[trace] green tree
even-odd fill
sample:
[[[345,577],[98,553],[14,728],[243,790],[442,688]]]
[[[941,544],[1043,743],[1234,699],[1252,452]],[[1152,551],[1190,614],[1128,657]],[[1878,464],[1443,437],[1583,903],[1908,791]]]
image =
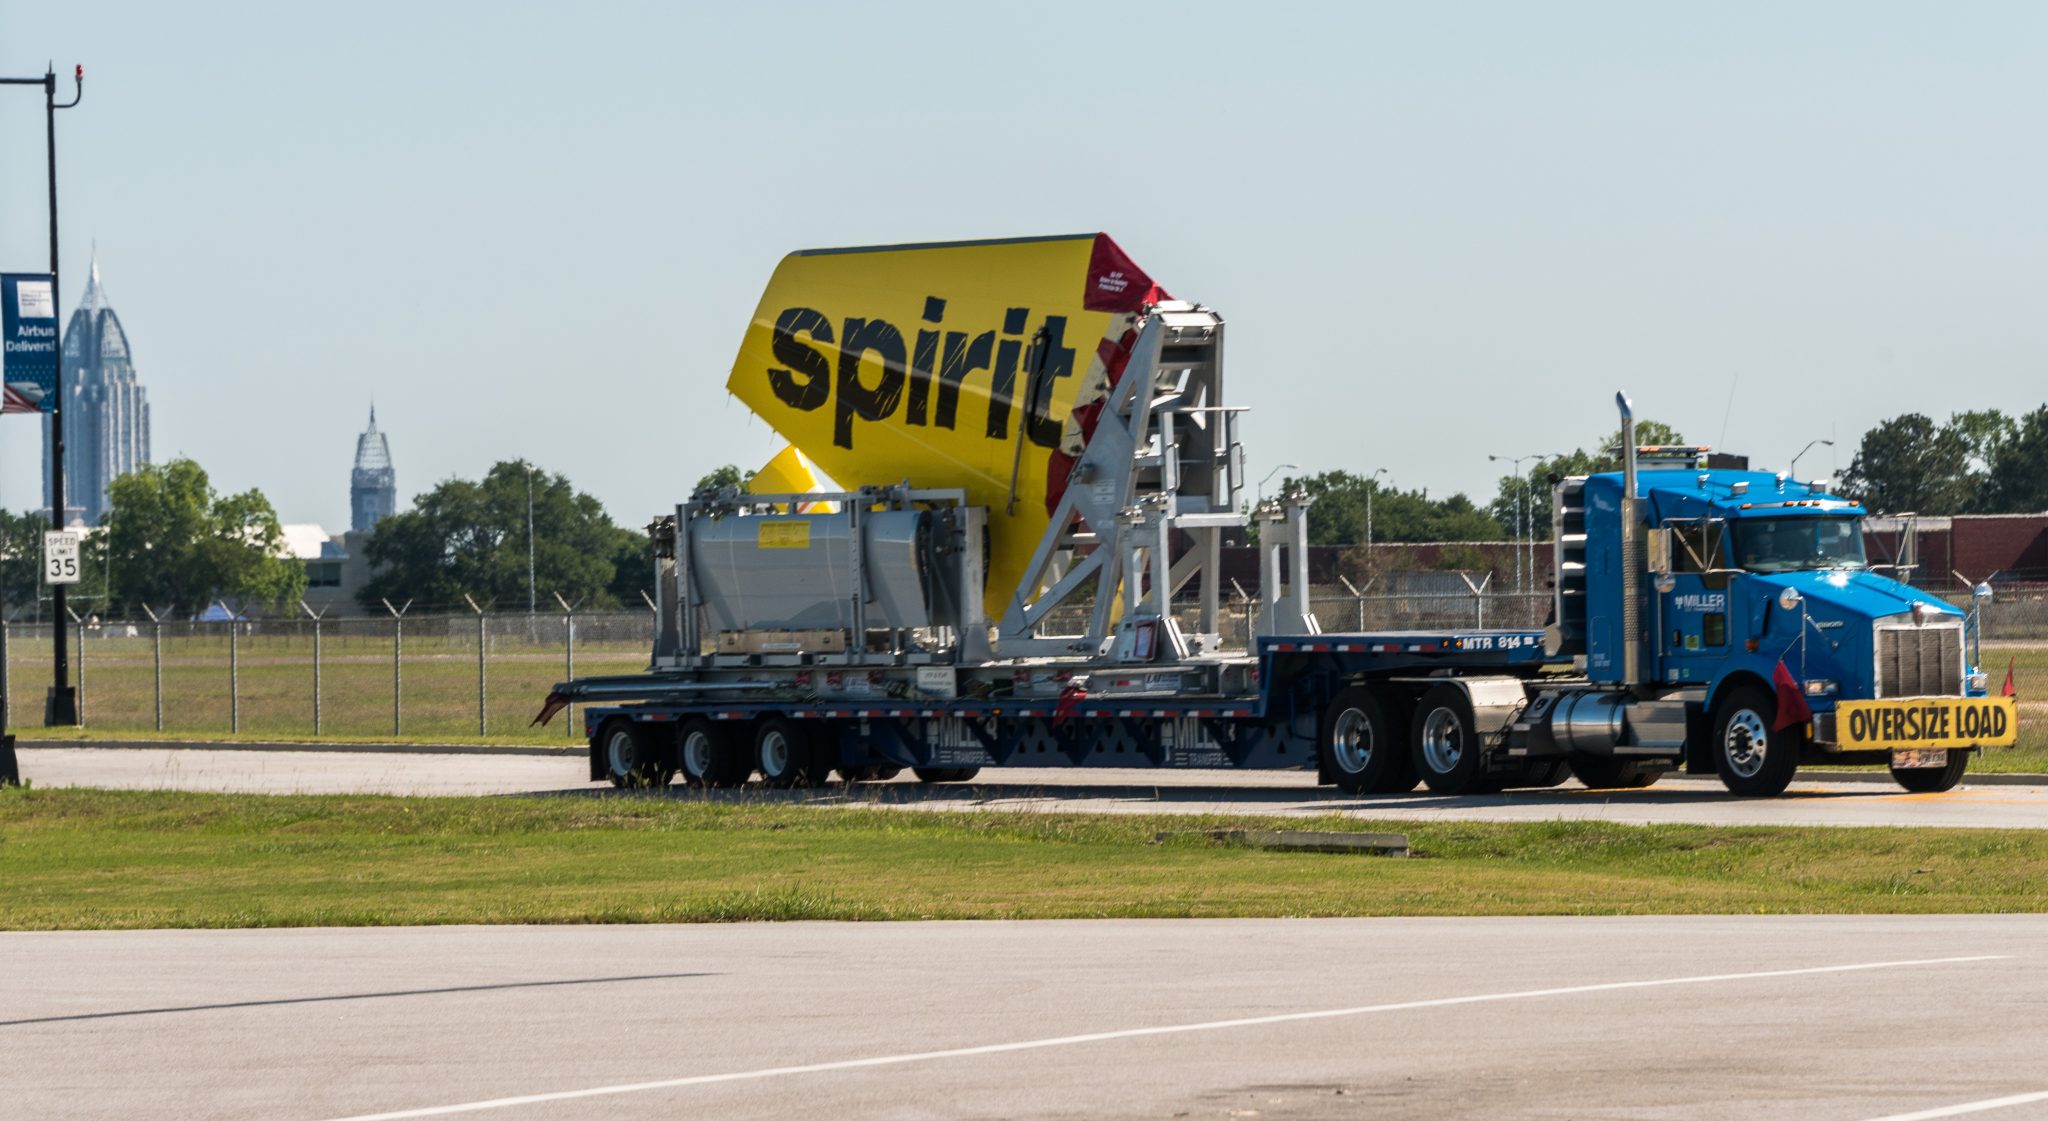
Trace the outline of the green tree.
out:
[[[358,597],[364,607],[382,610],[382,601],[460,607],[465,594],[503,609],[523,608],[529,603],[528,532],[529,492],[531,496],[533,603],[552,608],[556,594],[584,609],[608,610],[639,601],[638,588],[652,588],[651,566],[640,562],[637,576],[621,571],[629,555],[645,556],[645,535],[614,525],[596,498],[574,490],[565,476],[532,471],[520,461],[496,463],[481,481],[452,479],[417,497],[413,509],[382,520],[365,548],[374,574]]]
[[[1308,511],[1308,536],[1311,545],[1345,545],[1365,543],[1369,512],[1374,543],[1503,539],[1506,535],[1500,524],[1463,494],[1432,501],[1425,491],[1403,491],[1342,470],[1300,478],[1287,478],[1284,489],[1301,488],[1314,500]]]
[[[1537,540],[1550,539],[1551,477],[1565,478],[1619,470],[1622,465],[1620,453],[1622,442],[1621,430],[1618,426],[1595,450],[1580,449],[1564,455],[1537,461],[1525,477],[1505,476],[1499,480],[1496,496],[1487,509],[1502,526],[1516,526],[1518,506],[1526,499],[1530,535]],[[1645,419],[1636,423],[1637,447],[1683,445],[1685,440],[1675,428],[1661,422]]]
[[[41,592],[40,565],[43,532],[50,528],[47,517],[28,512],[14,513],[0,510],[0,598],[10,616],[32,606]]]
[[[1985,504],[1990,512],[2016,513],[2048,510],[2048,405],[2043,405],[2015,422],[2011,439],[2000,448],[1992,464],[1985,489],[1989,497]]]
[[[1966,472],[1976,481],[1987,481],[1995,472],[1999,460],[2019,437],[2019,423],[1999,410],[1992,409],[1959,413],[1951,416],[1947,427],[1961,437],[1967,448]]]
[[[698,480],[693,490],[720,489],[727,487],[744,487],[754,474],[750,471],[743,472],[737,465],[729,463],[713,469]]]
[[[114,480],[108,491],[109,512],[92,559],[98,560],[108,577],[110,607],[121,614],[136,614],[142,605],[183,614],[197,613],[216,600],[226,600],[239,609],[289,610],[306,588],[304,563],[289,554],[276,512],[258,489],[223,497],[215,492],[206,473],[195,461],[182,457],[161,465],[150,464]]]
[[[1971,437],[1956,425],[1940,426],[1923,414],[1911,413],[1892,418],[1865,433],[1841,483],[1845,493],[1862,501],[1872,512],[1948,515],[1971,510],[1977,485],[1969,468],[1973,452]]]
[[[0,602],[9,618],[46,619],[51,589],[42,583],[42,559],[43,535],[52,528],[45,514],[24,511],[18,515],[0,510]],[[88,533],[81,544],[79,582],[70,586],[67,596],[68,607],[82,615],[89,613],[107,614],[107,560],[104,533]]]

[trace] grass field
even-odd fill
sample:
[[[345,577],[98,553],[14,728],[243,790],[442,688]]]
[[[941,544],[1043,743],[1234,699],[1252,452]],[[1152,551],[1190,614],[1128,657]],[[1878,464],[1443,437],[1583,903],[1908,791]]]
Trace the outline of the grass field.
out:
[[[0,929],[857,919],[1514,914],[2021,912],[2039,909],[2048,894],[2048,834],[2028,831],[1663,827],[1577,822],[1526,824],[1311,821],[1298,827],[1408,832],[1414,858],[1259,851],[1188,836],[1157,843],[1155,834],[1272,824],[1222,818],[819,812],[799,807],[710,805],[662,798],[434,799],[28,790],[0,792]]]
[[[390,634],[338,628],[324,636],[321,654],[321,718],[318,738],[338,742],[478,742],[557,745],[576,742],[581,727],[573,712],[540,729],[528,725],[551,686],[567,677],[568,663],[560,641],[526,641],[518,634],[492,635],[486,667],[487,735],[478,735],[477,652],[468,620],[437,619],[408,628],[398,677],[404,694],[397,732],[393,725],[394,675]],[[163,672],[163,733],[155,731],[156,687],[150,638],[93,638],[84,643],[80,691],[83,729],[34,729],[34,738],[310,739],[314,738],[312,638],[300,633],[245,636],[239,640],[232,676],[226,635],[166,639]],[[1978,772],[2048,773],[2048,645],[1987,645],[1985,658],[1996,693],[2010,658],[2022,707],[2018,748],[1986,752],[1971,767]],[[8,658],[9,681],[22,689],[8,723],[39,724],[41,690],[49,675],[48,646],[16,640]],[[578,641],[575,664],[577,675],[634,673],[646,666],[646,644],[635,637]],[[238,684],[231,704],[230,679]]]

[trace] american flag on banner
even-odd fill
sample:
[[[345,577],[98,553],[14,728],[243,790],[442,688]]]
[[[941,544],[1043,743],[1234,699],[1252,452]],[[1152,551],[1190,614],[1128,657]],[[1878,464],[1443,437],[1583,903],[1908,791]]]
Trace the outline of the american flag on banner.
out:
[[[4,387],[4,403],[0,403],[0,415],[15,413],[39,413],[43,411],[39,403],[40,394],[35,387],[25,384],[19,386],[7,383]]]

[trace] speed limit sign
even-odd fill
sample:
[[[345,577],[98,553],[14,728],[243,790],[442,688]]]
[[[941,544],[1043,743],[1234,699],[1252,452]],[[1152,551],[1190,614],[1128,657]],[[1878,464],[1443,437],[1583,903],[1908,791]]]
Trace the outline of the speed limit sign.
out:
[[[82,534],[74,529],[44,532],[44,562],[43,571],[44,583],[53,585],[78,583],[80,579],[80,547]]]

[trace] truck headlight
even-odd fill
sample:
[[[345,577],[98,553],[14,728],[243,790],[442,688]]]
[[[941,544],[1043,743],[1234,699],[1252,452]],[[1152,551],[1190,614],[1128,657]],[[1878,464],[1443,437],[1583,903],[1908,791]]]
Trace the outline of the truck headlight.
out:
[[[1803,687],[1807,696],[1827,696],[1835,694],[1838,688],[1838,684],[1835,680],[1821,679],[1808,679]]]

